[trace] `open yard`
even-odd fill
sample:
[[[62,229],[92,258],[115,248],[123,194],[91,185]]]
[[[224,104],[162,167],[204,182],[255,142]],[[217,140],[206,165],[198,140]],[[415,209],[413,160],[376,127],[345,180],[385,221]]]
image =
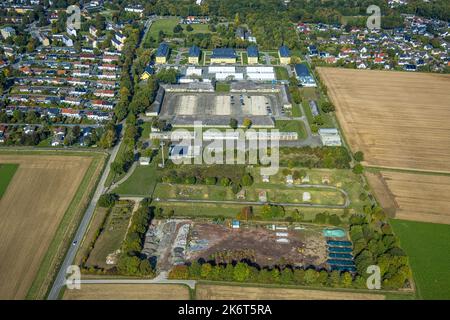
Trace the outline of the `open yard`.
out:
[[[395,233],[400,239],[401,246],[406,252],[409,258],[416,286],[417,299],[450,299],[450,225],[445,225],[399,220],[392,220],[391,223]]]
[[[392,171],[381,171],[378,173],[367,173],[368,178],[377,198],[383,207],[387,209],[389,213],[399,219],[450,224],[450,197],[446,196],[450,193],[450,175],[445,175]]]
[[[297,289],[279,288],[261,287],[239,286],[213,285],[205,284],[198,284],[196,288],[196,299],[199,300],[383,300],[385,297],[381,294],[359,293],[342,291],[322,290],[309,290]]]
[[[450,172],[450,107],[450,76],[438,74],[374,71],[331,68],[318,68],[321,77],[327,86],[329,95],[336,107],[336,114],[352,151],[363,151],[368,165],[386,167],[407,168],[425,170]]]
[[[87,203],[89,199],[89,191],[94,187],[102,167],[103,161],[91,156],[63,154],[59,155],[29,152],[25,154],[15,153],[0,153],[0,163],[12,163],[20,165],[0,202],[0,254],[0,299],[25,299],[33,283],[34,291],[31,297],[41,297],[50,281],[56,261],[64,248],[79,216],[81,210]]]
[[[80,290],[66,290],[63,299],[66,300],[189,300],[190,298],[189,288],[187,286],[174,284],[82,284]]]
[[[117,256],[116,251],[120,249],[126,234],[134,205],[132,202],[126,201],[122,201],[113,207],[107,217],[100,234],[94,245],[94,247],[90,253],[86,263],[87,267],[93,266],[101,268],[110,268],[114,265],[107,264],[106,260],[109,255],[113,256]]]

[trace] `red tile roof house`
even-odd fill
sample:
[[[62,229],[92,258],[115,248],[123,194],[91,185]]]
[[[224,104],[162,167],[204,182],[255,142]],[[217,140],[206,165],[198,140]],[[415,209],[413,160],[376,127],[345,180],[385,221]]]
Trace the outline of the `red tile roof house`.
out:
[[[77,119],[81,118],[80,112],[77,110],[69,108],[65,108],[61,110],[61,114],[64,116],[73,118],[77,118]]]
[[[113,90],[95,90],[94,93],[95,96],[104,97],[114,97],[115,94]]]

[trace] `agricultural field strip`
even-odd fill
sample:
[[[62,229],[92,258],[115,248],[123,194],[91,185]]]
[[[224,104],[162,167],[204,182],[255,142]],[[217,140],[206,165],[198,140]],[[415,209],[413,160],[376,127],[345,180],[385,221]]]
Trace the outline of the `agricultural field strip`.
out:
[[[0,276],[3,280],[0,283],[9,284],[1,287],[0,295],[5,298],[24,298],[40,266],[42,260],[63,216],[67,209],[92,160],[88,157],[76,156],[50,156],[14,155],[0,154],[0,162],[19,163],[19,167],[8,189],[0,203],[0,210],[2,218],[0,249],[2,260]],[[38,239],[41,241],[30,241],[30,239]],[[34,228],[37,224],[41,228]],[[68,179],[71,183],[67,184]]]
[[[450,107],[450,94],[448,88],[450,84],[450,77],[447,75],[374,71],[353,70],[332,68],[319,68],[319,73],[327,86],[329,94],[336,107],[336,113],[348,141],[353,151],[359,150],[363,151],[368,165],[384,167],[406,168],[435,171],[450,172],[450,162],[446,161],[450,156]]]

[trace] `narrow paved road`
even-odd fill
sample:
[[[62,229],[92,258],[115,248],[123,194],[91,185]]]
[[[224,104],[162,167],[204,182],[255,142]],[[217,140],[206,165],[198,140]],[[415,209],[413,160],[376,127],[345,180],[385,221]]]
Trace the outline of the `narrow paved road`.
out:
[[[121,144],[123,141],[123,127],[125,122],[123,121],[120,126],[119,140],[115,147],[112,149],[104,171],[97,186],[97,188],[86,211],[76,232],[75,236],[62,264],[56,277],[47,299],[52,300],[58,299],[60,291],[66,282],[66,271],[69,266],[72,265],[73,261],[89,225],[99,198],[105,190],[105,183],[110,171],[111,164],[115,159]]]

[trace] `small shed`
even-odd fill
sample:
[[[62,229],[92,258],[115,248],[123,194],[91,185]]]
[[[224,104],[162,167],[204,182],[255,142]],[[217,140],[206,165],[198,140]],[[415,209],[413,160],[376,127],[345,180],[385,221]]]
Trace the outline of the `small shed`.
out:
[[[148,157],[140,157],[139,160],[139,164],[143,166],[148,166],[150,163],[150,158]]]
[[[310,177],[307,173],[302,179],[302,181],[301,179],[302,183],[309,183],[310,181]]]
[[[232,225],[232,229],[239,229],[240,227],[240,221],[238,220],[232,220],[232,224],[230,225]]]
[[[263,190],[264,191],[260,191],[258,195],[260,203],[261,202],[267,202],[267,192]]]
[[[266,183],[270,182],[269,176],[267,175],[263,175],[262,178],[262,182],[266,182]]]
[[[286,178],[286,182],[288,185],[292,185],[294,181],[293,176],[291,175],[287,175]]]
[[[303,192],[303,197],[302,195],[303,202],[307,202],[311,201],[311,196],[310,192]]]
[[[245,190],[243,189],[239,191],[236,196],[238,200],[245,200],[245,195],[246,197]]]

